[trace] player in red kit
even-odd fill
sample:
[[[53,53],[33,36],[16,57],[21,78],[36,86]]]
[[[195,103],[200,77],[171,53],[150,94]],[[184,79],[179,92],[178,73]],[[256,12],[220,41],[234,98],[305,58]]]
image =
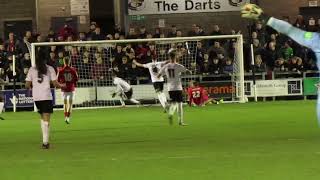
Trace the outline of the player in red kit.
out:
[[[58,75],[58,82],[67,84],[65,88],[61,88],[62,93],[62,97],[64,101],[64,109],[65,121],[68,125],[70,122],[70,117],[72,109],[73,100],[75,95],[75,89],[78,79],[78,75],[76,71],[73,67],[70,66],[70,59],[67,57],[65,57],[64,60],[64,67],[59,70]]]
[[[223,102],[223,100],[216,101],[213,99],[209,98],[207,91],[202,87],[200,86],[198,82],[194,81],[192,81],[190,82],[190,86],[187,90],[188,95],[189,99],[189,104],[190,106],[194,105],[199,106],[204,106],[208,104],[213,103],[218,104]]]

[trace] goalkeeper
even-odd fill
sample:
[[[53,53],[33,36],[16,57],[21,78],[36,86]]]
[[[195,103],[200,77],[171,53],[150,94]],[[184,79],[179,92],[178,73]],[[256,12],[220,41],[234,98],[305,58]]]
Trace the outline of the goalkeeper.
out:
[[[261,8],[254,4],[247,4],[242,7],[241,12],[241,17],[255,20],[259,20],[265,23],[269,26],[281,33],[286,35],[301,45],[302,45],[313,50],[316,55],[317,61],[317,66],[319,70],[320,68],[320,33],[311,32],[307,32],[297,28],[286,22],[266,15]],[[317,115],[319,126],[320,124],[320,99],[318,96],[317,107]]]

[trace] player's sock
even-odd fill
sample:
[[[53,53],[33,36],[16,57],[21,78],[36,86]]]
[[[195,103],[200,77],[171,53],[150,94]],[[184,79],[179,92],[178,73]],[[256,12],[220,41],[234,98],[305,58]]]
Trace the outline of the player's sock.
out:
[[[158,98],[160,102],[160,103],[164,109],[165,107],[165,103],[161,92],[159,93],[158,94]]]
[[[135,104],[140,104],[140,101],[134,100],[136,99],[131,98],[129,101]]]
[[[121,106],[125,106],[125,103],[123,99],[121,98],[120,100]]]
[[[64,116],[67,117],[68,117],[68,112],[64,112]]]
[[[161,101],[160,101],[164,109],[165,107],[166,109],[167,103],[167,98],[165,94],[166,93],[161,92],[159,95],[159,101],[161,98]]]
[[[178,103],[178,116],[179,124],[182,125],[184,124],[183,111],[183,105],[180,101],[180,103]]]
[[[171,103],[169,110],[169,115],[172,116],[173,116],[175,112],[178,107],[178,104],[174,102],[175,103]]]
[[[4,104],[3,102],[0,102],[0,114],[3,112]]]
[[[71,113],[72,112],[67,112],[67,117],[70,117]]]
[[[43,139],[43,144],[45,144],[45,145],[49,143],[49,122],[42,120],[41,119],[41,124]]]

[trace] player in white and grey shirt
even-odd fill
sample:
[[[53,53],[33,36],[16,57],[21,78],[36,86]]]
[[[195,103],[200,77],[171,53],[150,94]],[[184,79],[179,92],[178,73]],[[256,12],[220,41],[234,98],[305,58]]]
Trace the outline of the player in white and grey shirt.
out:
[[[167,98],[164,92],[163,93],[164,84],[164,80],[163,76],[157,77],[160,70],[166,63],[167,65],[167,61],[161,62],[157,62],[156,59],[153,59],[151,63],[143,64],[137,63],[134,59],[133,63],[140,67],[147,68],[149,71],[154,88],[160,102],[163,108],[166,110],[167,104]]]
[[[50,66],[46,65],[46,60],[38,57],[36,59],[36,66],[29,69],[26,80],[26,86],[27,90],[32,88],[32,93],[33,99],[40,114],[41,118],[41,126],[43,138],[43,142],[42,147],[44,149],[49,149],[49,131],[50,117],[53,112],[53,101],[52,103],[53,98],[51,92],[50,85],[53,84],[56,88],[61,88],[66,86],[57,82],[57,78],[55,70]]]
[[[120,101],[122,106],[125,106],[125,100],[129,100],[131,102],[135,104],[140,104],[140,102],[132,98],[133,92],[132,87],[127,82],[120,78],[115,75],[117,74],[113,72],[112,77],[113,75],[113,84],[116,85],[116,89],[114,93],[112,95],[113,99],[116,95],[120,96]]]
[[[169,111],[169,116],[170,124],[172,124],[173,118],[173,114],[175,113],[176,109],[178,109],[178,113],[179,125],[185,125],[184,123],[183,114],[183,100],[182,93],[183,89],[181,79],[181,73],[190,72],[182,65],[177,63],[176,50],[172,50],[169,54],[170,58],[170,63],[167,64],[163,66],[158,75],[158,77],[165,75],[167,78],[167,82],[168,90],[170,97],[171,101]]]

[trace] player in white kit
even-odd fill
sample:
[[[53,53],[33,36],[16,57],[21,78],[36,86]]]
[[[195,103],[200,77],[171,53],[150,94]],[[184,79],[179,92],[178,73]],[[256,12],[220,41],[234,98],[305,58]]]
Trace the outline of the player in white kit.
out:
[[[169,123],[172,124],[173,122],[173,116],[176,110],[178,110],[178,115],[179,125],[183,125],[181,126],[187,125],[184,123],[183,110],[183,100],[182,93],[183,89],[181,79],[181,73],[190,72],[182,65],[177,63],[177,55],[176,50],[172,50],[169,52],[170,62],[162,67],[157,77],[161,77],[162,75],[166,75],[167,79],[168,90],[170,97],[171,101],[169,111]]]
[[[57,82],[57,78],[55,70],[50,66],[46,65],[45,59],[37,57],[36,60],[36,66],[30,68],[26,78],[26,89],[32,89],[32,96],[41,117],[41,126],[43,138],[43,142],[42,147],[44,149],[49,149],[49,137],[50,117],[53,112],[53,104],[52,100],[53,100],[50,87],[51,83],[58,88],[62,88],[66,86]]]
[[[112,95],[113,99],[116,95],[120,96],[120,101],[122,106],[124,107],[125,105],[125,100],[129,100],[131,102],[135,104],[140,104],[140,102],[132,98],[133,92],[132,87],[127,82],[120,78],[116,76],[116,73],[112,73],[113,79],[113,84],[116,85],[116,89],[114,93]]]
[[[134,59],[133,63],[140,67],[147,68],[149,71],[154,88],[160,102],[165,111],[166,111],[167,107],[168,107],[167,102],[167,98],[164,92],[163,93],[164,84],[164,80],[163,76],[157,77],[160,70],[164,65],[168,63],[167,61],[161,62],[157,62],[156,59],[152,59],[152,62],[150,63],[145,64],[141,64],[137,62]]]

